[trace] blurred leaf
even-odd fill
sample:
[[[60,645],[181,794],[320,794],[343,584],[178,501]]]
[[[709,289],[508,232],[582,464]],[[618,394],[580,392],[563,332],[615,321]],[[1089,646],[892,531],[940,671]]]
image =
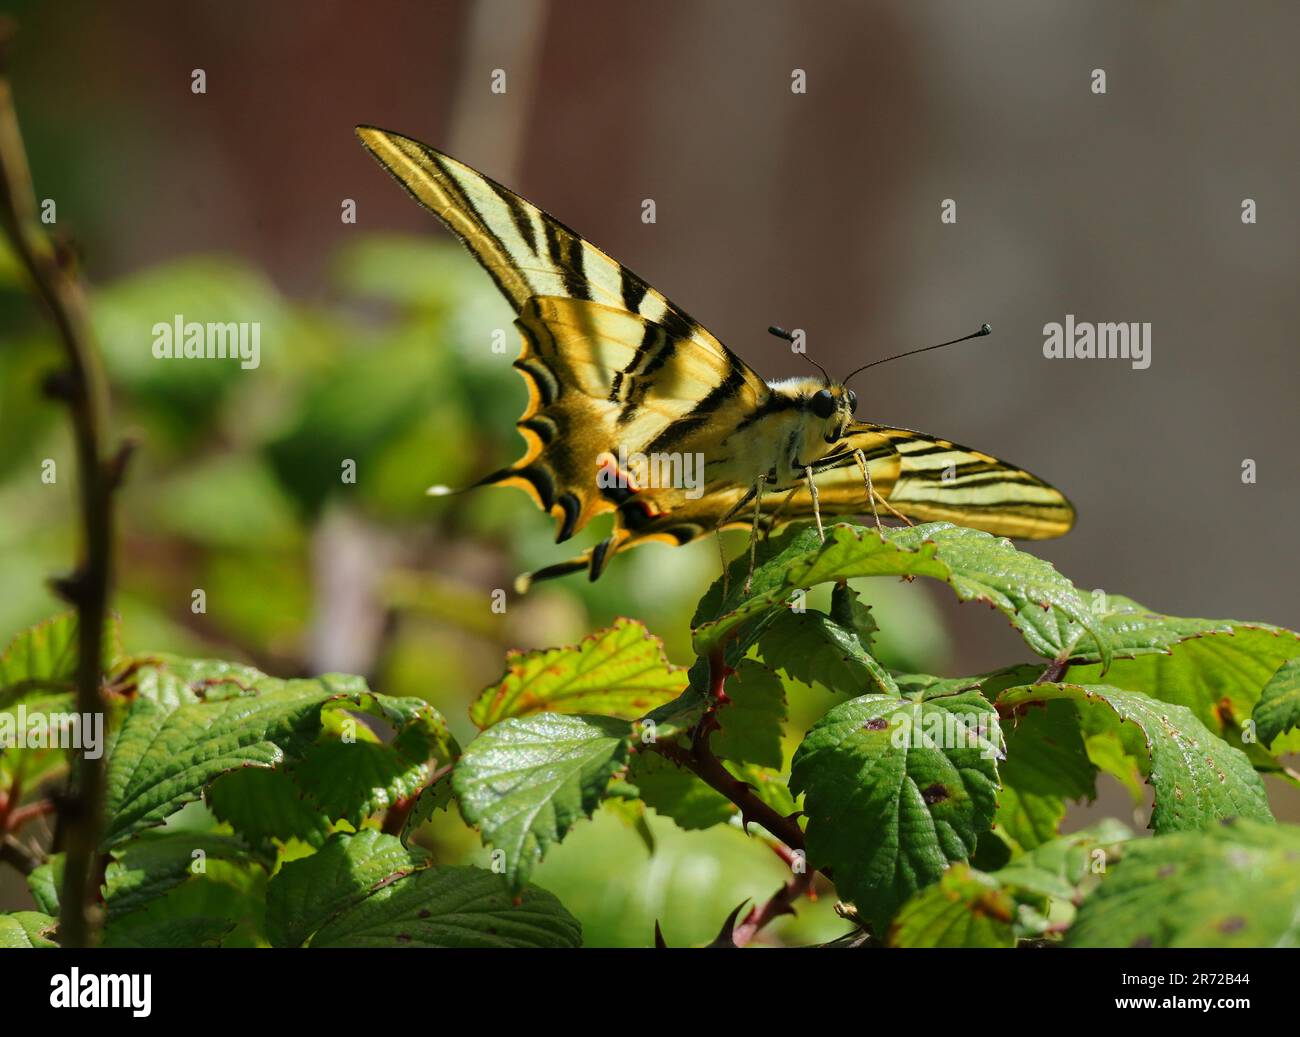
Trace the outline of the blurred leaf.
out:
[[[50,936],[57,926],[57,919],[38,912],[23,911],[9,914],[0,914],[0,949],[35,948],[53,948],[58,946]]]
[[[1238,818],[1200,831],[1172,834],[1126,844],[1124,855],[1103,884],[1086,899],[1065,939],[1071,947],[1296,947],[1298,937],[1295,919],[1300,918],[1300,829],[1291,825],[1270,825]]]
[[[1300,726],[1300,657],[1286,660],[1276,671],[1264,688],[1253,712],[1258,738],[1261,744],[1269,747],[1280,735]]]
[[[114,854],[106,869],[104,896],[110,918],[137,910],[195,875],[201,874],[209,859],[248,862],[251,858],[248,850],[236,840],[228,837],[185,832],[170,834],[147,834],[122,845]]]
[[[718,708],[716,715],[720,728],[711,735],[710,746],[720,758],[740,763],[750,763],[779,770],[783,764],[782,737],[787,717],[784,686],[772,671],[760,663],[748,659],[742,661],[727,679],[726,690],[728,701]]]

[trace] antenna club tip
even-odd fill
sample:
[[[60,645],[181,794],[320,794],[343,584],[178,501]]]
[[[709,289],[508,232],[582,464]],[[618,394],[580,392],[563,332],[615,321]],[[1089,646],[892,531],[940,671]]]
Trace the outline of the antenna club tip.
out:
[[[981,335],[987,335],[991,334],[991,325],[986,322],[981,325],[979,333]]]

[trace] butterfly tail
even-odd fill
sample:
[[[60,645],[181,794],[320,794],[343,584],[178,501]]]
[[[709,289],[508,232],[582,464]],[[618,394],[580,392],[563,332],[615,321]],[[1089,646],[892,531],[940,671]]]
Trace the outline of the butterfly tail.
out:
[[[544,568],[531,573],[523,573],[515,580],[515,591],[520,594],[526,593],[535,583],[568,575],[586,569],[589,580],[593,582],[598,579],[605,569],[609,561],[627,537],[626,531],[620,530],[577,557]]]

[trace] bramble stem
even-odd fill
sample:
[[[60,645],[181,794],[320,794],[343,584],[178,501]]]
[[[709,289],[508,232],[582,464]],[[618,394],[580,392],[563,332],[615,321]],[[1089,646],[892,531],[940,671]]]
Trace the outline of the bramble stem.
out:
[[[58,250],[40,228],[31,177],[8,76],[7,55],[13,23],[0,24],[0,222],[15,253],[50,316],[63,349],[66,368],[47,379],[46,391],[68,405],[76,448],[82,540],[80,563],[72,576],[56,582],[56,589],[76,607],[78,618],[77,710],[86,715],[103,713],[100,688],[104,630],[111,575],[112,514],[111,495],[128,453],[124,450],[112,458],[102,452],[107,411],[107,391],[73,258],[67,250]],[[88,946],[92,940],[94,905],[97,899],[97,850],[102,824],[105,761],[82,756],[76,769],[76,792],[61,807],[67,847],[58,938],[64,947]]]

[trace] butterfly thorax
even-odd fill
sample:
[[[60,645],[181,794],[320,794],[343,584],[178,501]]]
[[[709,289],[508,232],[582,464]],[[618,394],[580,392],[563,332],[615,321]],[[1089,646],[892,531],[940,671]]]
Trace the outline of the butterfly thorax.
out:
[[[748,460],[752,473],[751,484],[760,474],[766,475],[772,488],[791,487],[804,478],[806,469],[834,451],[851,419],[851,397],[841,385],[827,385],[818,378],[790,378],[767,383],[771,396],[754,421],[746,427],[737,430],[736,437],[743,438],[745,444],[741,452]]]

